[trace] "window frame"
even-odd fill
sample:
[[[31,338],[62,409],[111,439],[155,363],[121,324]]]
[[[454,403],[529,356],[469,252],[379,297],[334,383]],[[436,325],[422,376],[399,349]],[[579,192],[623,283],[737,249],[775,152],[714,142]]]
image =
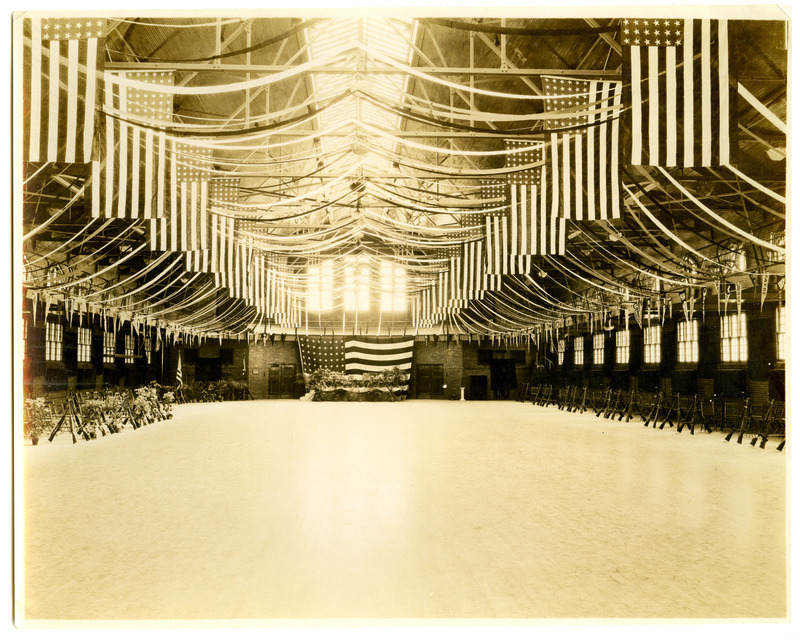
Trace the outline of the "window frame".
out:
[[[778,305],[776,308],[775,324],[776,330],[776,361],[780,363],[786,363],[786,305]]]
[[[63,352],[63,324],[53,321],[47,321],[45,329],[45,361],[49,364],[63,364],[64,353]]]
[[[720,361],[723,366],[742,366],[748,362],[749,352],[747,329],[747,316],[745,312],[738,312],[720,317]],[[738,332],[735,336],[731,333],[734,329]]]
[[[124,335],[124,362],[126,366],[132,366],[135,360],[136,340],[133,334],[128,333]]]
[[[699,361],[699,324],[697,319],[678,321],[676,329],[676,348],[677,352],[676,357],[678,366],[683,366],[688,367],[697,365]],[[685,358],[688,344],[691,360]],[[694,336],[682,338],[682,334],[688,333]]]
[[[643,366],[655,368],[660,367],[662,360],[662,327],[657,324],[644,327],[643,332]],[[657,340],[653,341],[648,339],[648,336],[656,333]],[[657,352],[658,360],[652,360],[651,352]]]
[[[93,340],[92,329],[88,327],[77,327],[77,361],[78,367],[84,369],[91,368],[92,364],[92,344]]]
[[[116,331],[112,329],[103,331],[103,352],[102,350],[103,358],[103,366],[107,367],[115,365],[116,347]]]
[[[605,332],[597,332],[592,335],[592,365],[595,367],[602,367],[605,363]]]
[[[615,333],[615,365],[621,368],[629,366],[631,353],[631,333],[629,329],[617,329]],[[625,339],[624,343],[620,345],[620,339],[621,335]],[[624,353],[624,359],[620,360],[620,353]]]
[[[404,313],[407,309],[407,273],[406,269],[394,261],[382,260],[380,264],[379,280],[380,284],[380,308],[382,313]]]
[[[573,342],[574,360],[574,365],[583,367],[585,364],[585,348],[584,335],[574,336]]]

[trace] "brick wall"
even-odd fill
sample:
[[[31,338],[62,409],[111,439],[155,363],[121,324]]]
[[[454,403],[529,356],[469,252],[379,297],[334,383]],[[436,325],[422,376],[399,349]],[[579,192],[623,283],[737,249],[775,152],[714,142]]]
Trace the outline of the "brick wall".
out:
[[[268,338],[266,342],[260,341],[249,345],[248,372],[248,384],[253,398],[267,398],[268,394],[269,372],[270,367],[274,365],[294,365],[296,373],[301,373],[301,368],[298,344],[294,338],[287,337],[283,342],[278,336],[273,343]]]
[[[444,383],[447,387],[444,395],[444,399],[455,398],[460,398],[460,388],[463,384],[463,354],[462,343],[453,340],[449,343],[443,339],[435,341],[431,338],[427,343],[423,340],[417,340],[414,345],[414,352],[412,366],[412,391],[413,385],[414,368],[419,364],[442,364],[444,372]]]

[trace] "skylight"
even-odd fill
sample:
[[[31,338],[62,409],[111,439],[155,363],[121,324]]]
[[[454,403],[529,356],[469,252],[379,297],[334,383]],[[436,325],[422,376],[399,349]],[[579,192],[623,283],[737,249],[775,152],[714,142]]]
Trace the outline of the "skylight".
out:
[[[390,57],[410,65],[413,52],[412,46],[415,27],[413,19],[361,18],[338,18],[310,27],[308,35],[310,58],[314,60],[350,43],[355,47],[359,42],[371,51]],[[369,56],[354,48],[352,62],[352,74],[328,73],[310,74],[319,105],[348,91],[364,93],[379,101],[395,104],[402,102],[408,77],[404,74],[387,74],[367,73]],[[318,115],[319,130],[324,131],[336,130],[337,134],[350,133],[355,150],[348,166],[355,167],[361,159],[360,153],[366,150],[359,146],[359,123],[365,123],[394,132],[400,127],[400,116],[385,110],[356,94],[350,94],[333,108]],[[391,160],[368,152],[364,158],[364,170],[385,172],[391,170]],[[381,147],[388,152],[394,151],[395,143],[370,136],[370,144]],[[324,135],[321,141],[323,154],[327,149]]]

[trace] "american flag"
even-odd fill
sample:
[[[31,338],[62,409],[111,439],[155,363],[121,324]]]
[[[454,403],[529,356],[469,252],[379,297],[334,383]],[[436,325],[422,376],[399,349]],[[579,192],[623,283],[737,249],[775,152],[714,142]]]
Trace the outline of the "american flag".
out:
[[[369,372],[379,372],[397,367],[405,371],[410,371],[413,357],[413,338],[405,337],[352,337],[298,336],[303,372],[312,373],[321,368],[354,375],[362,375]]]
[[[276,324],[289,327],[299,327],[301,304],[293,290],[292,285],[294,277],[293,269],[289,267],[287,257],[267,251],[265,255],[264,290],[264,298],[265,314],[273,320]]]
[[[302,368],[305,373],[312,373],[320,369],[326,369],[332,371],[345,372],[345,360],[344,341],[343,337],[307,336],[298,336]]]
[[[530,147],[530,142],[506,140],[506,149],[510,152],[507,157],[507,166],[511,167],[545,160],[543,164],[535,169],[509,174],[510,211],[509,219],[506,223],[505,245],[495,244],[491,248],[497,264],[496,247],[505,246],[509,255],[516,258],[516,271],[507,273],[530,273],[530,265],[527,261],[521,262],[519,257],[543,255],[563,255],[565,250],[566,222],[559,212],[559,172],[553,158],[548,152],[552,147],[543,143],[538,149],[514,154],[513,149],[523,146]],[[498,221],[497,234],[501,234],[502,230]]]
[[[212,170],[210,149],[179,142],[175,143],[170,142],[168,168],[168,186],[169,200],[168,215],[162,219],[151,220],[151,249],[159,251],[186,252],[208,251],[210,246],[210,224],[208,206],[208,185]],[[195,253],[191,259],[195,260],[200,255]]]
[[[621,217],[621,195],[619,165],[620,151],[619,113],[622,97],[622,86],[620,82],[543,76],[544,94],[555,97],[546,99],[545,108],[549,111],[575,110],[574,115],[546,121],[546,127],[551,130],[550,139],[550,150],[554,167],[559,171],[560,207],[562,217],[577,220],[594,220]],[[563,130],[578,127],[574,130]]]
[[[486,233],[487,273],[495,275],[530,273],[532,262],[528,237],[530,222],[526,217],[528,210],[519,207],[519,197],[527,194],[529,187],[528,181],[536,180],[535,176],[541,171],[537,170],[528,170],[512,175],[513,184],[508,185],[504,182],[482,181],[481,192],[484,198],[502,198],[507,201],[509,192],[511,196],[511,205],[509,214],[491,214],[485,219]],[[530,152],[523,152],[527,158],[533,158]]]
[[[630,104],[631,142],[631,164],[671,167],[715,166],[729,164],[731,160],[731,144],[735,137],[735,88],[729,78],[728,41],[727,20],[703,19],[623,19],[621,26],[621,43],[623,47],[623,79],[627,90],[626,104]]]
[[[238,202],[240,178],[214,178],[209,185],[209,200],[212,211],[209,215],[210,237],[209,259],[210,259],[209,271],[216,274],[225,274],[228,261],[227,257],[233,248],[233,240],[237,235],[240,222],[233,217],[219,214],[213,212],[213,207],[223,202]]]
[[[159,121],[167,124],[172,121],[172,94],[150,91],[109,83],[104,93],[105,125],[100,131],[103,140],[99,146],[101,158],[92,162],[91,210],[94,217],[113,218],[135,218],[152,219],[166,216],[169,201],[167,184],[169,151],[172,146],[164,132],[142,124],[146,121]],[[164,85],[174,85],[174,72],[122,72],[120,76],[139,82]]]
[[[35,17],[23,19],[23,158],[32,162],[72,162],[86,163],[91,160],[95,125],[95,109],[104,59],[102,52],[107,22],[100,18],[48,18]]]
[[[182,364],[182,358],[180,350],[178,356],[178,361],[176,371],[176,387],[180,389],[183,385]]]

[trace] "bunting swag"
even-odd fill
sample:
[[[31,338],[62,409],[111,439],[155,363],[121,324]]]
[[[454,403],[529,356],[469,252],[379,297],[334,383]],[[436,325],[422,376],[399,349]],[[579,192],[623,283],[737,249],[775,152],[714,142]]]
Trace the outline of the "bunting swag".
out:
[[[98,50],[103,50],[106,19],[90,18],[24,18],[23,61],[23,159],[32,162],[51,162],[86,163],[91,160],[98,87],[97,78],[101,76],[103,57]]]
[[[626,89],[626,104],[630,104],[631,164],[673,167],[718,166],[731,163],[731,145],[736,129],[735,109],[736,89],[729,79],[727,21],[705,19],[669,20],[623,19],[621,37],[623,52],[623,78]]]
[[[621,204],[619,154],[619,113],[621,109],[622,87],[621,82],[543,76],[545,95],[560,97],[546,99],[545,106],[549,112],[592,106],[593,108],[562,119],[548,120],[545,125],[549,130],[569,129],[558,134],[552,131],[550,139],[553,157],[560,154],[560,197],[561,215],[565,218],[579,220],[602,220],[621,217]]]
[[[166,134],[105,114],[105,127],[100,130],[104,140],[99,144],[102,160],[92,161],[91,212],[95,218],[159,218],[167,215],[168,200],[167,185],[169,151],[174,143],[168,142]],[[106,111],[122,111],[138,118],[171,122],[173,108],[171,95],[143,90],[109,85],[105,93],[104,104]],[[122,75],[152,84],[170,85],[174,84],[174,74],[170,72],[133,72]]]

